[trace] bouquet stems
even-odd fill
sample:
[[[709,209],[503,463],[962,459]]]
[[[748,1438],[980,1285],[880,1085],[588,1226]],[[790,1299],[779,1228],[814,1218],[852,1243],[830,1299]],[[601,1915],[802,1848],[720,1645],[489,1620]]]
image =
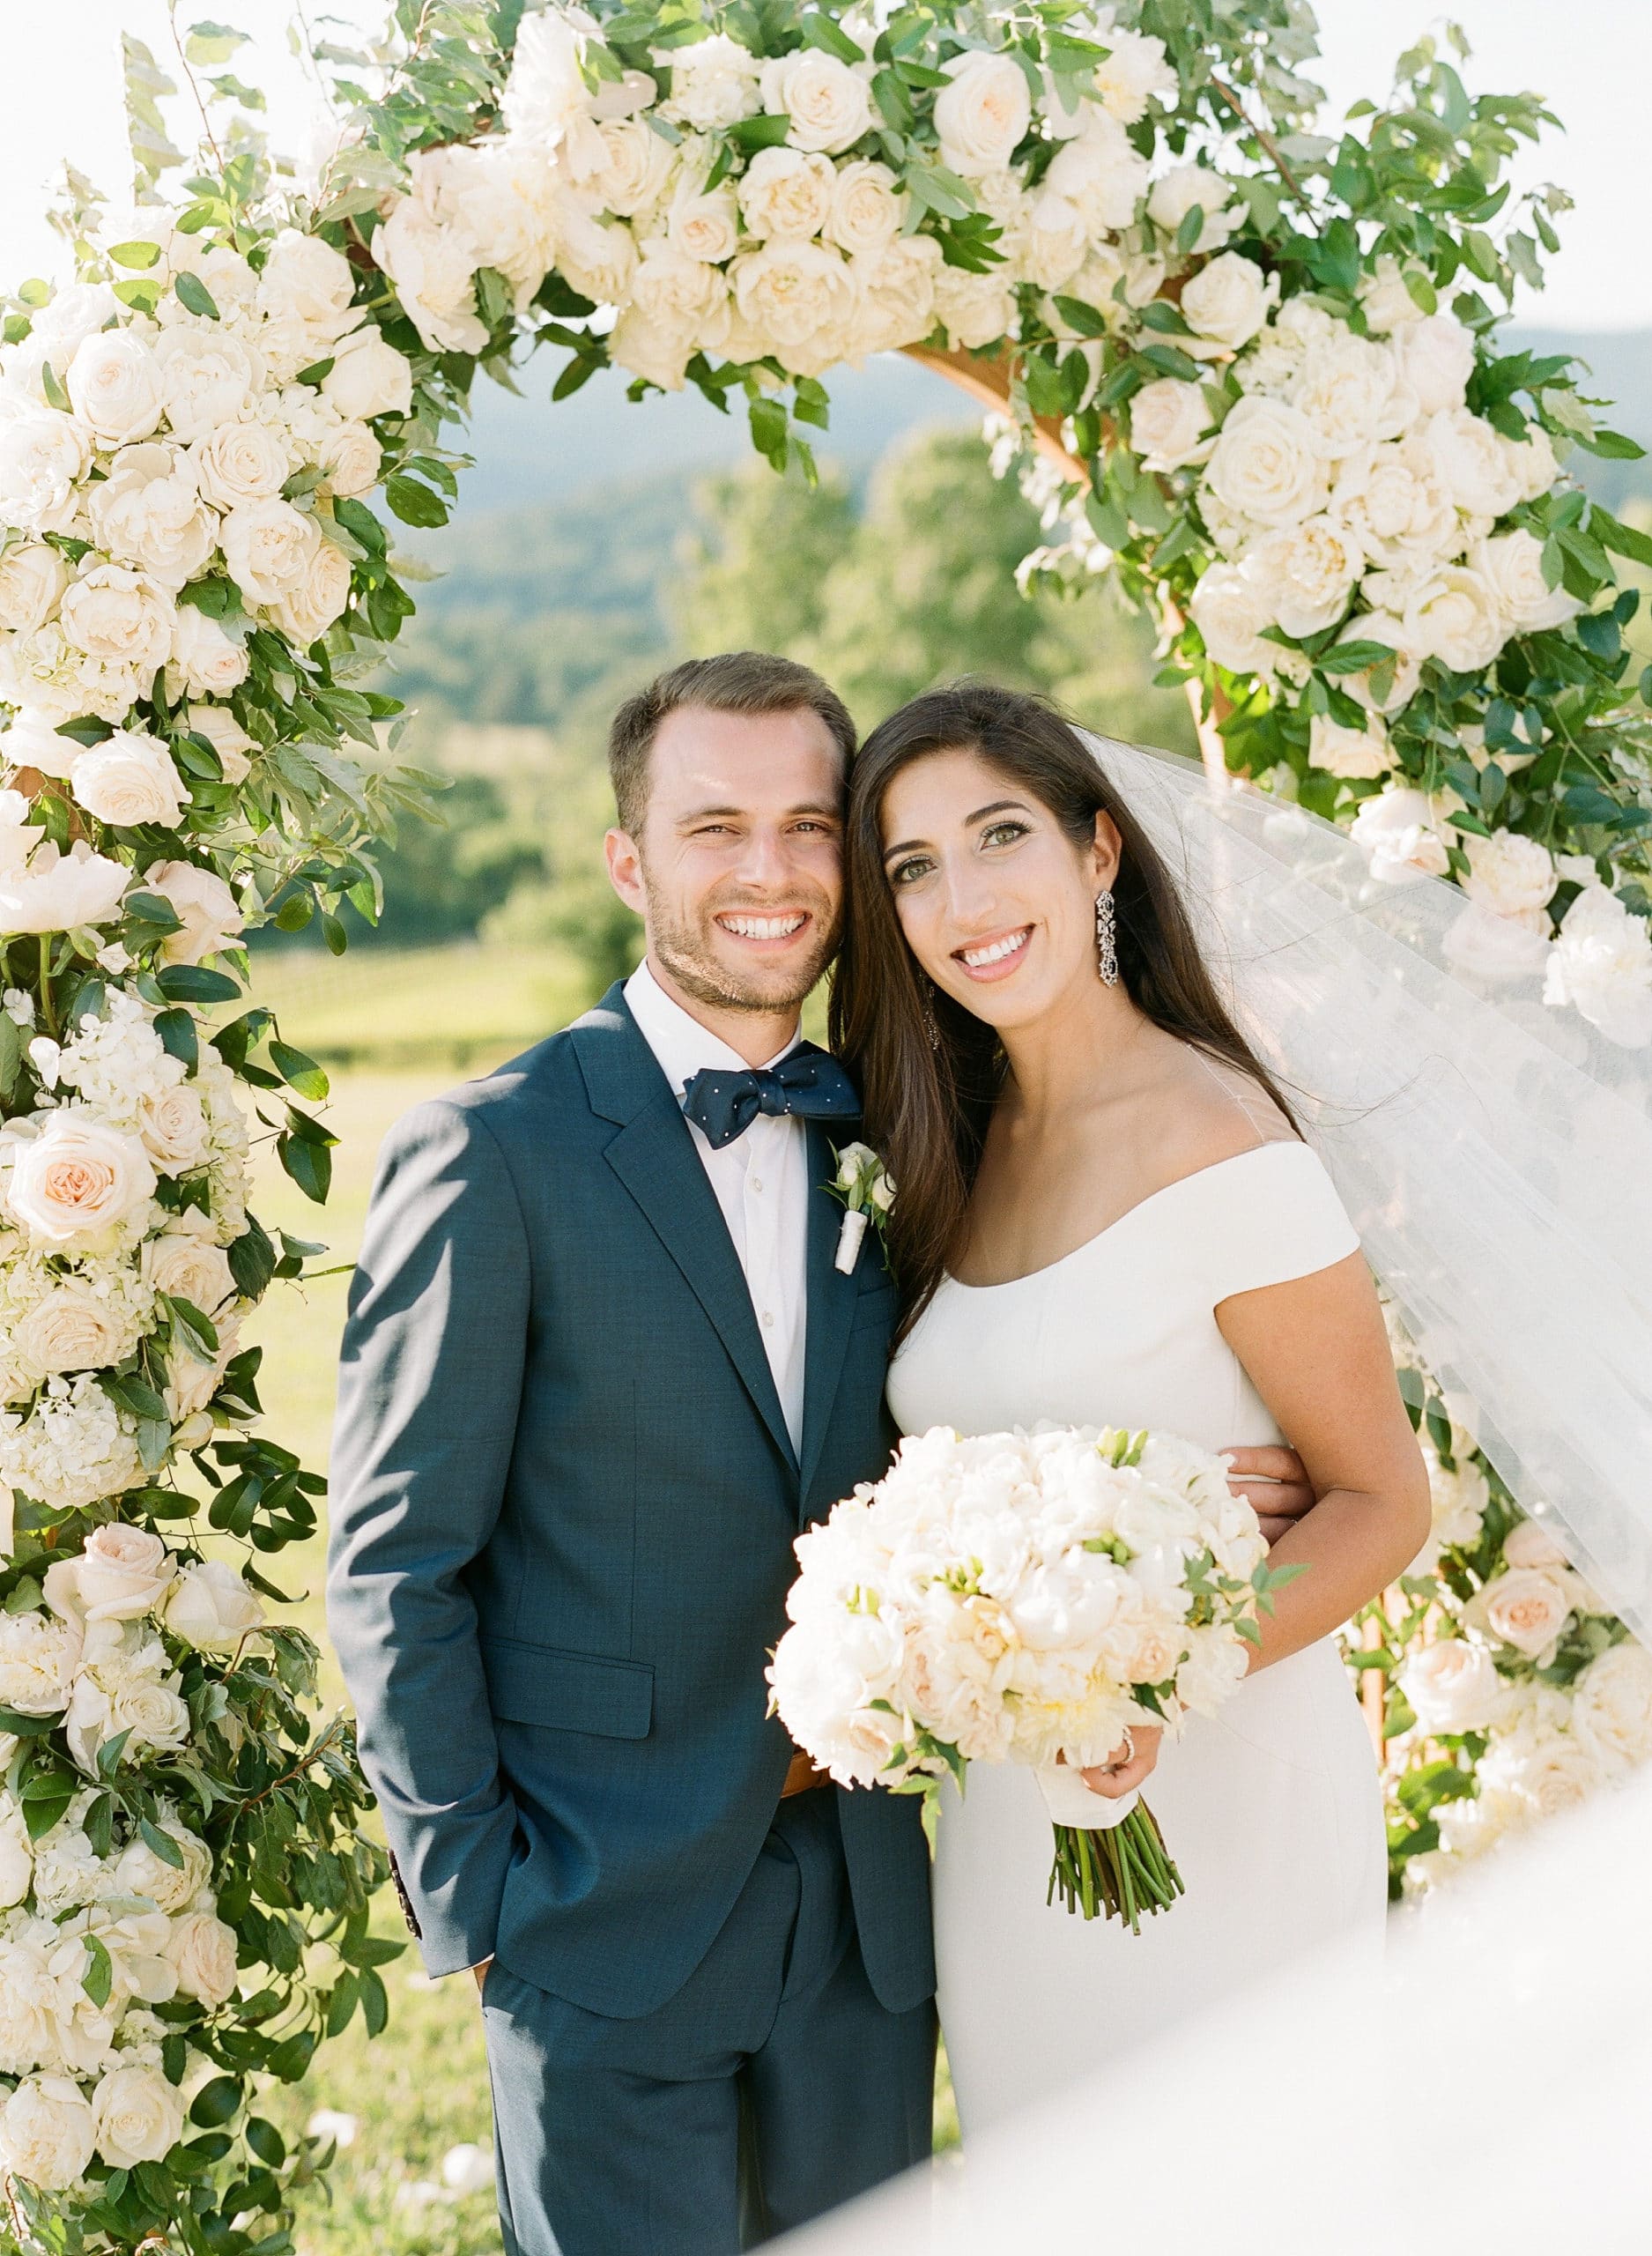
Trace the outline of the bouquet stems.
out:
[[[1128,1816],[1109,1829],[1093,1829],[1057,1824],[1054,1829],[1055,1855],[1047,1901],[1053,1904],[1058,1894],[1067,1910],[1090,1920],[1100,1915],[1125,1919],[1132,1933],[1140,1934],[1140,1917],[1169,1908],[1184,1890],[1183,1882],[1167,1850],[1158,1823],[1145,1802],[1138,1802]]]

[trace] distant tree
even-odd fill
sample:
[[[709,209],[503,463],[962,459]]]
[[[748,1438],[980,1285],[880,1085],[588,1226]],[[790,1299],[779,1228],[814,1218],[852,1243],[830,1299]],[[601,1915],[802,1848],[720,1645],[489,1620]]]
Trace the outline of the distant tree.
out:
[[[828,466],[813,491],[796,477],[778,478],[762,464],[702,484],[694,498],[701,530],[683,545],[683,568],[670,597],[670,613],[682,652],[703,657],[732,649],[756,649],[804,657],[819,634],[825,586],[840,563],[858,553],[859,523],[854,496],[842,474]]]

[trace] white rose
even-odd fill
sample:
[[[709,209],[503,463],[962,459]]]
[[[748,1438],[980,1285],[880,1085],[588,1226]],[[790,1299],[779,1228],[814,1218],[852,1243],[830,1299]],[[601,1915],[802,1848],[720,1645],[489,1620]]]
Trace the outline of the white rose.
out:
[[[1348,834],[1371,857],[1371,875],[1381,883],[1406,883],[1424,875],[1444,876],[1449,865],[1436,803],[1422,791],[1405,786],[1393,786],[1362,803]]]
[[[1374,269],[1361,278],[1357,294],[1370,330],[1382,336],[1420,321],[1423,317],[1422,310],[1406,286],[1404,273],[1397,259],[1386,253],[1377,260]]]
[[[1277,278],[1264,276],[1253,261],[1231,252],[1223,252],[1191,278],[1182,293],[1181,310],[1196,336],[1235,351],[1259,332],[1278,294]]]
[[[217,519],[201,501],[191,462],[174,449],[155,442],[124,448],[113,460],[108,477],[92,492],[87,511],[96,544],[119,560],[137,565],[165,586],[175,590],[203,570],[217,545]]]
[[[1467,902],[1445,935],[1444,948],[1448,961],[1462,975],[1498,983],[1543,976],[1549,954],[1550,919],[1544,910],[1522,912],[1514,916],[1500,915],[1471,902]]]
[[[320,238],[286,227],[272,241],[259,278],[257,294],[260,308],[272,319],[292,315],[325,340],[341,336],[353,323],[354,276],[348,259]]]
[[[33,335],[51,346],[54,358],[68,359],[84,338],[107,328],[111,321],[126,318],[126,310],[108,283],[71,284],[57,290],[47,305],[33,316]]]
[[[0,792],[0,931],[13,934],[69,931],[78,926],[106,924],[115,917],[131,874],[125,864],[93,853],[85,840],[77,841],[67,856],[33,826],[24,826],[4,802],[21,798],[15,792]],[[22,863],[9,859],[6,833],[41,841]]]
[[[187,709],[188,731],[205,738],[218,753],[226,780],[234,784],[245,780],[250,770],[250,754],[255,748],[255,741],[237,723],[232,712],[223,706],[193,703]]]
[[[1345,612],[1365,561],[1360,545],[1346,525],[1328,515],[1318,515],[1263,538],[1252,551],[1257,576],[1270,590],[1276,620],[1285,632],[1297,638],[1315,634],[1335,624]]]
[[[1557,887],[1558,876],[1552,854],[1538,841],[1501,829],[1484,838],[1470,835],[1463,841],[1471,868],[1461,882],[1463,893],[1499,915],[1515,916],[1545,908]]]
[[[1525,1518],[1511,1529],[1503,1544],[1503,1555],[1506,1564],[1524,1568],[1564,1567],[1569,1564],[1568,1556],[1544,1521]]]
[[[97,820],[122,828],[153,823],[175,827],[189,793],[166,746],[156,738],[137,731],[116,730],[107,740],[85,751],[75,764],[70,785],[74,799]]]
[[[1401,444],[1387,443],[1360,447],[1337,465],[1332,505],[1359,532],[1374,560],[1391,569],[1428,571],[1462,548],[1463,529],[1453,503],[1438,481],[1425,444],[1411,439]]]
[[[649,210],[663,193],[672,168],[672,145],[644,121],[632,118],[604,122],[596,128],[604,151],[603,160],[582,187],[598,207],[628,219]]]
[[[224,425],[198,442],[191,451],[201,493],[219,508],[231,510],[245,503],[273,499],[294,467],[290,449],[277,430],[262,421]]]
[[[322,537],[315,546],[306,579],[291,588],[269,607],[270,619],[294,644],[305,649],[320,638],[347,608],[351,590],[352,569],[349,560],[333,542]]]
[[[1478,543],[1472,559],[1492,588],[1502,610],[1515,630],[1523,633],[1558,627],[1576,616],[1584,606],[1559,583],[1552,589],[1545,583],[1542,565],[1543,545],[1529,531],[1519,528]]]
[[[1122,125],[1105,112],[1088,111],[1081,131],[1058,152],[1044,177],[1043,189],[1070,202],[1081,213],[1089,234],[1095,236],[1130,226],[1148,184],[1148,166],[1131,144]]]
[[[1573,1731],[1609,1772],[1640,1764],[1652,1755],[1652,1654],[1635,1642],[1624,1642],[1609,1648],[1585,1668],[1575,1683],[1572,1722]]]
[[[1132,397],[1129,407],[1131,442],[1147,471],[1167,472],[1207,457],[1214,440],[1206,436],[1213,415],[1200,384],[1166,376],[1148,383]]]
[[[99,1369],[120,1360],[133,1349],[132,1328],[85,1286],[71,1280],[57,1283],[18,1321],[13,1332],[13,1350],[30,1371],[40,1375]]]
[[[233,1930],[210,1911],[188,1912],[174,1920],[167,1940],[167,1955],[177,1972],[179,1990],[211,2007],[224,2003],[235,1991],[237,1939]]]
[[[165,1396],[168,1417],[176,1427],[208,1407],[239,1346],[240,1316],[233,1309],[219,1312],[214,1325],[218,1337],[218,1349],[210,1360],[203,1360],[192,1348],[180,1342],[168,1361]]]
[[[1294,410],[1278,400],[1247,396],[1232,409],[1214,445],[1204,481],[1224,507],[1238,518],[1271,528],[1297,523],[1322,508],[1326,492],[1326,469],[1315,446],[1313,427]]]
[[[321,382],[322,395],[346,419],[364,421],[386,413],[404,416],[412,411],[412,367],[405,356],[389,345],[375,324],[370,322],[340,340],[333,356],[333,365]]]
[[[1363,673],[1343,677],[1344,686],[1368,709],[1386,714],[1402,709],[1415,693],[1420,676],[1420,658],[1409,644],[1404,623],[1394,615],[1379,611],[1358,613],[1338,632],[1337,642],[1382,643],[1395,652],[1386,692],[1379,698],[1373,675]]]
[[[84,2178],[96,2145],[96,2125],[93,2110],[72,2079],[56,2075],[30,2077],[17,2086],[0,2110],[0,2156],[6,2168],[35,2187],[48,2191],[67,2191]]]
[[[1452,566],[1434,575],[1422,584],[1407,605],[1404,615],[1404,631],[1411,647],[1424,656],[1433,656],[1454,672],[1474,673],[1493,664],[1508,639],[1508,627],[1489,580],[1469,566]]]
[[[234,422],[251,404],[266,373],[258,356],[248,345],[218,324],[208,328],[177,328],[163,332],[153,346],[167,419],[176,436],[186,441],[205,438],[221,426]]]
[[[1204,165],[1190,162],[1175,167],[1154,183],[1147,200],[1148,216],[1165,234],[1176,238],[1189,212],[1196,207],[1205,213],[1194,247],[1202,252],[1218,249],[1230,238],[1236,222],[1231,210],[1233,190],[1230,183]]]
[[[8,1793],[0,1810],[0,1908],[9,1908],[22,1903],[28,1894],[33,1879],[33,1855],[22,1807]],[[4,1983],[4,1970],[0,1967],[0,1986]]]
[[[159,1605],[174,1579],[175,1562],[159,1537],[151,1531],[112,1521],[93,1531],[77,1558],[54,1563],[48,1575],[62,1577],[46,1594],[56,1610],[64,1612],[63,1599],[71,1589],[74,1604],[87,1621],[126,1621],[150,1612]]]
[[[934,280],[943,262],[939,245],[929,237],[911,236],[897,239],[882,251],[852,261],[857,301],[848,342],[848,358],[876,352],[897,350],[928,335],[934,325]]]
[[[1386,729],[1380,720],[1368,719],[1363,728],[1348,727],[1328,716],[1315,715],[1310,721],[1309,765],[1346,780],[1376,780],[1387,773],[1393,761]]]
[[[782,147],[759,149],[739,184],[738,201],[749,233],[758,238],[808,239],[819,234],[831,216],[836,177],[829,160],[817,153]]]
[[[1324,452],[1339,460],[1375,443],[1397,438],[1415,419],[1415,401],[1401,382],[1396,354],[1385,345],[1343,331],[1309,345],[1304,356],[1301,371],[1289,395],[1292,402],[1316,427]]]
[[[763,63],[760,83],[765,112],[789,115],[789,145],[802,150],[834,153],[845,151],[871,129],[873,119],[870,92],[870,65],[852,66],[819,50],[806,47]]]
[[[666,219],[666,239],[672,249],[685,258],[702,263],[720,264],[734,255],[739,236],[737,204],[733,184],[726,182],[712,192],[681,195],[670,204]]]
[[[1026,278],[1041,289],[1059,292],[1084,263],[1089,242],[1085,218],[1076,205],[1059,195],[1047,193],[1037,197],[1031,209],[1022,250],[1022,267]]]
[[[119,329],[90,335],[78,346],[66,373],[66,386],[75,411],[104,445],[117,446],[150,435],[160,422],[165,403],[161,366],[146,341],[132,329]]]
[[[1553,1570],[1511,1569],[1493,1578],[1471,1603],[1470,1614],[1493,1635],[1531,1659],[1537,1659],[1557,1644],[1574,1612],[1572,1593],[1559,1574]]]
[[[59,1714],[68,1706],[82,1650],[82,1631],[78,1622],[56,1619],[44,1612],[0,1616],[0,1704],[33,1716]]]
[[[67,641],[93,657],[149,673],[165,663],[172,644],[175,613],[171,594],[152,575],[114,564],[87,565],[64,594],[60,608],[61,623]]]
[[[114,1128],[77,1107],[63,1107],[48,1115],[40,1132],[17,1147],[5,1192],[5,1207],[34,1246],[55,1251],[82,1245],[118,1226],[154,1195],[156,1175],[140,1140]]]
[[[1493,426],[1461,405],[1435,412],[1427,425],[1423,439],[1438,480],[1456,508],[1469,515],[1496,519],[1515,507],[1520,497],[1519,483],[1501,439]]]
[[[68,568],[59,551],[45,542],[27,542],[0,558],[0,629],[28,633],[53,618],[69,583]]]
[[[12,770],[31,767],[46,775],[66,779],[85,748],[77,739],[61,735],[48,719],[26,711],[19,713],[0,739],[0,761]],[[7,843],[17,843],[15,833]]]
[[[718,33],[689,45],[658,50],[655,61],[671,70],[671,92],[660,114],[665,118],[705,131],[722,130],[759,111],[762,106],[758,86],[763,65],[735,39]]]
[[[182,1911],[211,1877],[211,1859],[205,1844],[177,1822],[163,1821],[159,1829],[177,1849],[182,1862],[175,1866],[164,1861],[142,1838],[133,1840],[122,1852],[115,1864],[114,1878],[121,1892],[143,1896],[168,1916]]]
[[[322,537],[313,517],[301,514],[285,501],[274,498],[243,504],[231,509],[222,522],[221,542],[227,568],[247,602],[271,605],[309,579]]]
[[[1254,568],[1219,562],[1211,566],[1199,579],[1190,601],[1191,616],[1214,663],[1231,672],[1244,673],[1263,669],[1275,654],[1275,647],[1260,640],[1263,629],[1274,625],[1271,603]]]
[[[1473,335],[1452,316],[1436,314],[1403,324],[1393,335],[1393,347],[1399,357],[1404,383],[1417,398],[1419,412],[1426,416],[1442,411],[1461,408],[1474,366]]]
[[[118,1673],[111,1688],[106,1688],[90,1671],[84,1671],[76,1682],[64,1722],[65,1741],[72,1759],[89,1776],[96,1776],[100,1753],[108,1741],[124,1733],[121,1762],[130,1762],[144,1752],[162,1754],[180,1751],[188,1742],[191,1724],[188,1707],[172,1684],[130,1668]]]
[[[192,605],[180,605],[169,669],[169,689],[181,686],[187,694],[196,695],[225,695],[245,680],[251,664],[245,642],[226,632],[219,621]]]
[[[374,255],[426,348],[436,352],[480,352],[487,342],[487,330],[475,308],[474,278],[478,261],[468,229],[440,223],[415,196],[401,198],[374,234]]]
[[[855,287],[851,270],[837,253],[811,241],[778,240],[739,256],[730,271],[740,315],[787,366],[789,349],[806,345],[819,331],[846,327],[854,312]]]
[[[0,424],[0,522],[35,531],[67,531],[72,524],[79,501],[79,484],[90,466],[93,435],[85,424],[70,415],[54,412],[22,415]]]
[[[613,364],[668,392],[682,390],[687,364],[696,347],[693,334],[681,325],[659,320],[634,303],[619,315],[609,337],[609,357]]]
[[[572,200],[565,198],[559,204],[559,270],[574,290],[597,302],[618,306],[628,296],[638,263],[637,243],[629,228],[620,220],[604,226]]]
[[[1175,73],[1168,64],[1162,40],[1128,30],[1098,15],[1096,37],[1108,50],[1105,59],[1097,65],[1093,83],[1095,93],[1111,116],[1126,126],[1140,122],[1154,96],[1169,101],[1179,86]]]
[[[1494,1723],[1506,1703],[1506,1687],[1485,1648],[1462,1639],[1447,1636],[1415,1653],[1399,1676],[1399,1686],[1417,1718],[1419,1727],[1430,1736],[1483,1731]]]
[[[174,1176],[204,1162],[211,1156],[210,1129],[199,1094],[186,1083],[146,1093],[139,1105],[140,1132],[144,1145],[159,1170]]]
[[[361,422],[340,422],[324,442],[321,464],[326,475],[321,490],[328,494],[353,497],[367,494],[378,481],[382,461],[382,449],[371,429]]]
[[[1623,1047],[1641,1047],[1652,1041],[1652,943],[1646,921],[1633,915],[1603,885],[1588,886],[1566,913],[1547,961],[1544,1001],[1553,1007],[1570,1004],[1609,1040]]]
[[[970,49],[945,65],[950,83],[937,94],[933,119],[945,165],[968,178],[1003,168],[1030,129],[1032,112],[1031,89],[1019,63],[1008,55]]]
[[[829,212],[823,230],[826,237],[851,256],[874,254],[885,249],[900,234],[907,200],[892,171],[879,161],[856,159],[836,169]]]
[[[164,899],[181,920],[181,929],[167,936],[160,950],[163,962],[196,963],[225,948],[243,931],[243,920],[229,887],[215,872],[179,859],[152,864],[144,876],[144,889]]]
[[[183,2134],[184,2104],[182,2092],[169,2082],[159,2065],[136,2063],[113,2068],[101,2077],[92,2097],[98,2153],[113,2169],[128,2170],[143,2162],[160,2162]]]
[[[221,1649],[234,1647],[244,1636],[260,1628],[264,1617],[261,1600],[234,1570],[221,1561],[209,1560],[186,1567],[180,1575],[165,1612],[166,1627],[185,1642],[197,1648]]]
[[[1014,320],[1016,308],[1013,295],[1000,270],[980,274],[945,264],[934,275],[935,309],[952,347],[974,351],[1007,335]]]
[[[418,293],[433,304],[450,294],[452,311],[468,322],[474,308],[463,269],[491,265],[511,283],[515,311],[523,313],[555,258],[558,182],[566,167],[542,149],[492,139],[472,145],[461,143],[414,153],[409,165],[419,204],[438,226],[453,258],[448,279]],[[668,145],[641,124],[589,129],[589,164],[580,189],[589,199],[638,208],[653,198],[670,166]]]
[[[211,1318],[236,1289],[226,1255],[221,1248],[193,1232],[169,1232],[145,1241],[142,1252],[142,1274],[156,1291],[185,1300]]]
[[[1559,466],[1552,440],[1545,427],[1533,423],[1528,426],[1524,440],[1518,442],[1503,437],[1504,451],[1519,485],[1521,499],[1532,501],[1549,490],[1559,476]]]

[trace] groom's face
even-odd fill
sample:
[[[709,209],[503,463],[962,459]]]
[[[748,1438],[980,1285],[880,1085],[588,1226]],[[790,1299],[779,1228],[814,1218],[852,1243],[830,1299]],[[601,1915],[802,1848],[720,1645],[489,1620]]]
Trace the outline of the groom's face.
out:
[[[825,723],[808,708],[751,716],[685,706],[665,716],[650,751],[648,798],[640,835],[608,835],[609,867],[618,892],[645,917],[650,955],[684,993],[712,1007],[772,1013],[797,1008],[824,972],[838,945],[841,917],[842,758]]]

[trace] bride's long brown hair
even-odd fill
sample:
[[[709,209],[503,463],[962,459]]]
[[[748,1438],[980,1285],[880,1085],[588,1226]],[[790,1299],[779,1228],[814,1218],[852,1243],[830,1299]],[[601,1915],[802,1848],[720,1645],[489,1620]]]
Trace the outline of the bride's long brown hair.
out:
[[[1106,812],[1119,831],[1122,855],[1114,887],[1120,974],[1131,1000],[1153,1024],[1252,1080],[1295,1124],[1290,1106],[1233,1020],[1201,954],[1190,921],[1165,863],[1074,727],[1050,701],[989,684],[965,681],[926,692],[888,717],[866,739],[850,769],[847,832],[848,917],[831,998],[831,1044],[858,1082],[864,1103],[864,1138],[878,1150],[897,1188],[889,1221],[890,1252],[903,1303],[899,1337],[912,1326],[962,1242],[971,1191],[1005,1063],[996,1031],[942,992],[931,994],[902,933],[884,863],[880,816],[893,779],[918,761],[946,752],[969,752],[1045,806],[1080,852],[1093,845],[1096,816]]]

